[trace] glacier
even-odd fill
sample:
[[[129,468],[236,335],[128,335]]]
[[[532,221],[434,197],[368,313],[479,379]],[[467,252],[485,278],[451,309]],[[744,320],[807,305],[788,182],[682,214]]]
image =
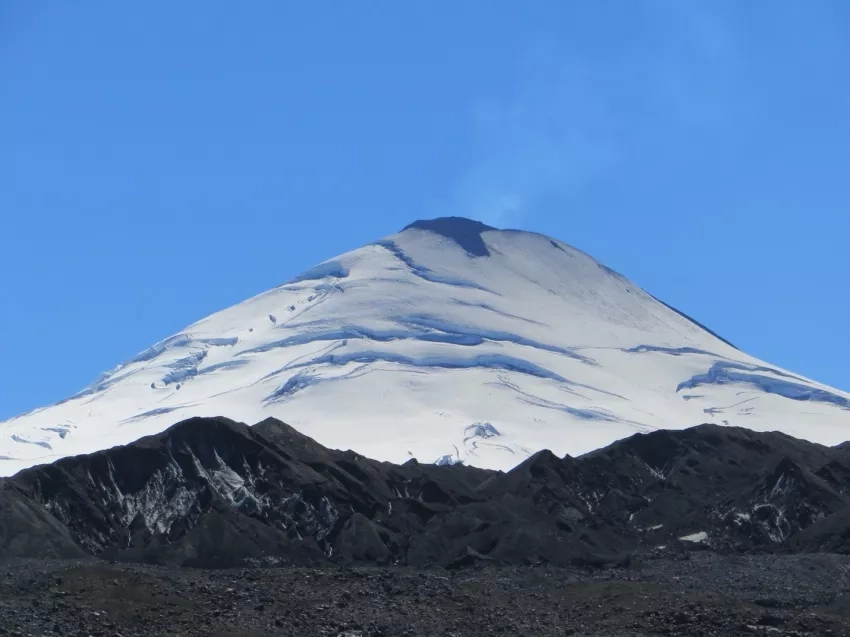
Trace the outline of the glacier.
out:
[[[385,461],[458,462],[505,471],[544,447],[559,455],[585,453],[637,432],[684,428],[706,422],[778,431],[831,446],[850,438],[850,395],[756,359],[583,252],[553,238],[527,231],[499,230],[468,219],[451,217],[415,222],[399,232],[319,264],[275,288],[200,320],[121,364],[72,397],[0,423],[0,476],[61,458],[128,443],[192,416],[225,416],[251,425],[273,415],[329,447],[350,450]]]

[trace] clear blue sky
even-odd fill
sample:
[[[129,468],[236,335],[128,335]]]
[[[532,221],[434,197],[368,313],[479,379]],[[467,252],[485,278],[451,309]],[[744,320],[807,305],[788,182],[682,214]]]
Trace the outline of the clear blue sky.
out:
[[[415,219],[452,214],[543,232],[583,249],[756,356],[843,389],[850,389],[850,114],[850,1],[508,1],[504,0],[323,2],[198,0],[126,2],[0,0],[0,419],[67,396],[127,357],[208,314],[275,285],[319,261],[392,233]]]

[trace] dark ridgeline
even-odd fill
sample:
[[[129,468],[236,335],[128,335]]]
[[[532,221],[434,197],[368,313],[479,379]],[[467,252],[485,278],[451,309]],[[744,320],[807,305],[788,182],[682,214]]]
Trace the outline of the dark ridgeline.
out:
[[[248,559],[274,558],[283,563],[367,563],[457,567],[472,564],[608,564],[620,562],[634,551],[662,546],[669,550],[706,546],[723,551],[846,551],[850,546],[850,449],[845,445],[829,448],[778,434],[711,425],[634,436],[579,458],[559,458],[547,451],[537,453],[506,474],[459,465],[435,466],[410,461],[401,466],[369,460],[354,452],[329,450],[274,418],[250,427],[222,418],[195,418],[132,444],[29,469],[0,482],[0,557],[76,557],[92,555],[111,559],[200,566],[230,566]]]

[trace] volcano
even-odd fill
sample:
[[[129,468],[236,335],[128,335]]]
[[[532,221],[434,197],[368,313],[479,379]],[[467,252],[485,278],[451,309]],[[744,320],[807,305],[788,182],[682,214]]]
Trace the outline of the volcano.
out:
[[[561,241],[532,232],[496,229],[475,221],[452,217],[414,222],[400,232],[324,262],[280,286],[203,319],[124,362],[71,398],[0,423],[0,475],[11,475],[27,467],[132,442],[191,417],[223,417],[249,424],[276,417],[330,449],[354,449],[370,458],[400,463],[410,460],[508,470],[545,447],[560,456],[583,454],[638,432],[685,428],[706,422],[788,434],[830,446],[850,438],[850,395],[751,357],[699,323],[647,293],[625,277]]]

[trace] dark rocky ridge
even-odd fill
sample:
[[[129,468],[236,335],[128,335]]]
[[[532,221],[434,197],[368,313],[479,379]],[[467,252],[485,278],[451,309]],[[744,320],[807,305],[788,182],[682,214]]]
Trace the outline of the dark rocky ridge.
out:
[[[850,547],[850,450],[845,445],[829,448],[778,434],[711,425],[635,436],[579,458],[559,458],[543,450],[507,473],[461,466],[422,465],[412,461],[400,466],[370,460],[350,451],[329,450],[273,418],[251,427],[222,418],[195,418],[129,445],[29,469],[0,482],[0,558],[77,558],[84,555],[174,565],[227,567],[242,563],[324,563],[459,567],[478,564],[613,565],[637,553],[703,548],[737,552],[849,551]]]

